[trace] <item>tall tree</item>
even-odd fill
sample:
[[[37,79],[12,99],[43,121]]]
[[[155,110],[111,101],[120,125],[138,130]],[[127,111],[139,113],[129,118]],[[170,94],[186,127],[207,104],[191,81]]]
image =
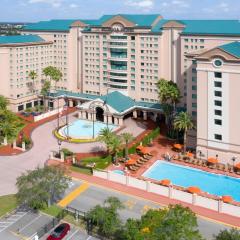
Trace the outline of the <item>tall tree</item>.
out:
[[[68,186],[70,178],[66,176],[66,170],[60,167],[52,167],[46,166],[43,168],[38,168],[32,171],[28,171],[17,178],[17,182],[16,185],[18,189],[17,195],[17,199],[19,204],[25,204],[35,209],[40,209],[50,204],[55,200],[58,199]]]
[[[232,229],[228,230],[224,230],[220,231],[220,233],[216,236],[214,236],[214,240],[240,240],[240,231],[236,229]]]
[[[41,92],[42,97],[43,99],[44,109],[45,111],[47,107],[46,104],[47,106],[46,101],[46,97],[48,96],[51,86],[51,82],[49,81],[45,81],[42,87]]]
[[[122,143],[121,138],[119,138],[115,133],[110,139],[109,143],[108,144],[109,151],[112,156],[113,162],[116,163],[117,157],[118,152],[122,149]]]
[[[36,72],[32,70],[32,71],[29,72],[29,77],[31,78],[32,82],[32,89],[35,90],[35,79],[36,79],[38,75],[37,76],[37,72]]]
[[[0,96],[0,110],[6,110],[9,103],[8,99],[5,97],[1,95]]]
[[[99,135],[97,139],[98,139],[98,141],[105,143],[107,148],[107,152],[109,153],[109,144],[114,134],[111,129],[110,129],[106,127],[104,128],[102,128],[99,133]]]
[[[142,216],[140,220],[135,220],[129,219],[123,227],[115,239],[124,240],[122,239],[129,240],[201,240],[203,239],[199,232],[197,228],[197,219],[195,215],[191,210],[180,205],[168,205],[170,207],[156,210],[149,210],[146,214]]]
[[[60,70],[55,67],[51,66],[49,66],[43,69],[43,71],[44,75],[46,76],[48,81],[50,81],[51,84],[52,79],[55,83],[55,91],[56,89],[56,85],[58,81],[62,78],[62,74]]]
[[[105,239],[109,239],[117,232],[121,225],[121,221],[118,212],[118,210],[123,208],[122,204],[118,199],[114,197],[111,197],[104,201],[104,206],[97,205],[86,214],[86,220],[91,221],[92,225],[96,228],[97,232]]]
[[[181,97],[180,91],[176,83],[164,79],[160,79],[157,83],[157,85],[159,96],[160,103],[162,104],[163,110],[166,118],[166,122],[168,127],[168,131],[169,133],[172,129],[172,125],[173,117],[176,111],[176,104],[180,101]]]
[[[175,117],[174,122],[174,128],[179,131],[183,131],[184,133],[184,153],[186,150],[186,143],[187,135],[187,131],[193,129],[194,127],[194,125],[190,115],[186,112],[181,112]]]
[[[128,145],[133,139],[133,135],[130,133],[125,132],[127,133],[122,133],[121,136],[125,144],[125,158],[128,159]]]

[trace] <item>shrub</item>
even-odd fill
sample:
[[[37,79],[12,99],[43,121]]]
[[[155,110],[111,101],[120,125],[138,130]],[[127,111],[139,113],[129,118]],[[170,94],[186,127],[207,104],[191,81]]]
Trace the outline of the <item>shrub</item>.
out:
[[[66,157],[72,156],[75,154],[73,152],[66,148],[62,148],[61,150],[63,153],[65,158]]]

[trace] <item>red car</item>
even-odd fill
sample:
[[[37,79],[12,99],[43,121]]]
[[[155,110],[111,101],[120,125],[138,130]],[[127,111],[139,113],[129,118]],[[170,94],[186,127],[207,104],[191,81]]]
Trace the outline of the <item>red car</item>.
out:
[[[67,235],[70,230],[70,225],[66,223],[61,223],[63,224],[58,225],[54,230],[48,237],[47,240],[61,240]]]

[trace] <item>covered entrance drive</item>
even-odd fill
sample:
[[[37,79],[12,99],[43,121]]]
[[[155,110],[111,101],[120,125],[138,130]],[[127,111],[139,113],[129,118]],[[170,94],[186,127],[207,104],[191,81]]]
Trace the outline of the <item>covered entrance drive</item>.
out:
[[[104,122],[104,110],[100,107],[96,107],[96,120],[99,121]]]
[[[88,102],[86,102],[78,106],[79,110],[78,117],[82,119],[86,119],[92,121],[98,121],[103,122],[107,124],[123,125],[123,119],[126,119],[128,117],[137,118],[141,115],[144,121],[150,118],[155,121],[156,121],[159,116],[162,112],[161,105],[156,103],[138,102],[127,96],[117,91],[115,91],[108,94],[97,98]]]

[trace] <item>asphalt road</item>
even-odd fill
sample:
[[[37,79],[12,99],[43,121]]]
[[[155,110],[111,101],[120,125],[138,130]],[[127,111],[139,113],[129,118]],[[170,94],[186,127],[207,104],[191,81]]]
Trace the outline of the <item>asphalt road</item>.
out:
[[[94,185],[89,185],[89,188],[83,192],[68,205],[80,211],[85,212],[92,208],[98,204],[102,205],[107,198],[111,196],[117,197],[124,205],[125,207],[124,209],[119,211],[120,217],[123,222],[129,218],[133,218],[135,219],[140,218],[142,214],[146,213],[150,208],[156,209],[162,207],[158,204],[144,199],[129,195],[109,189]],[[226,229],[230,227],[223,224],[219,223],[200,217],[198,217],[198,221],[199,229],[202,235],[208,240],[212,240],[214,235],[218,234],[220,230]],[[72,190],[83,183],[79,181],[74,181],[74,186],[71,187]]]

